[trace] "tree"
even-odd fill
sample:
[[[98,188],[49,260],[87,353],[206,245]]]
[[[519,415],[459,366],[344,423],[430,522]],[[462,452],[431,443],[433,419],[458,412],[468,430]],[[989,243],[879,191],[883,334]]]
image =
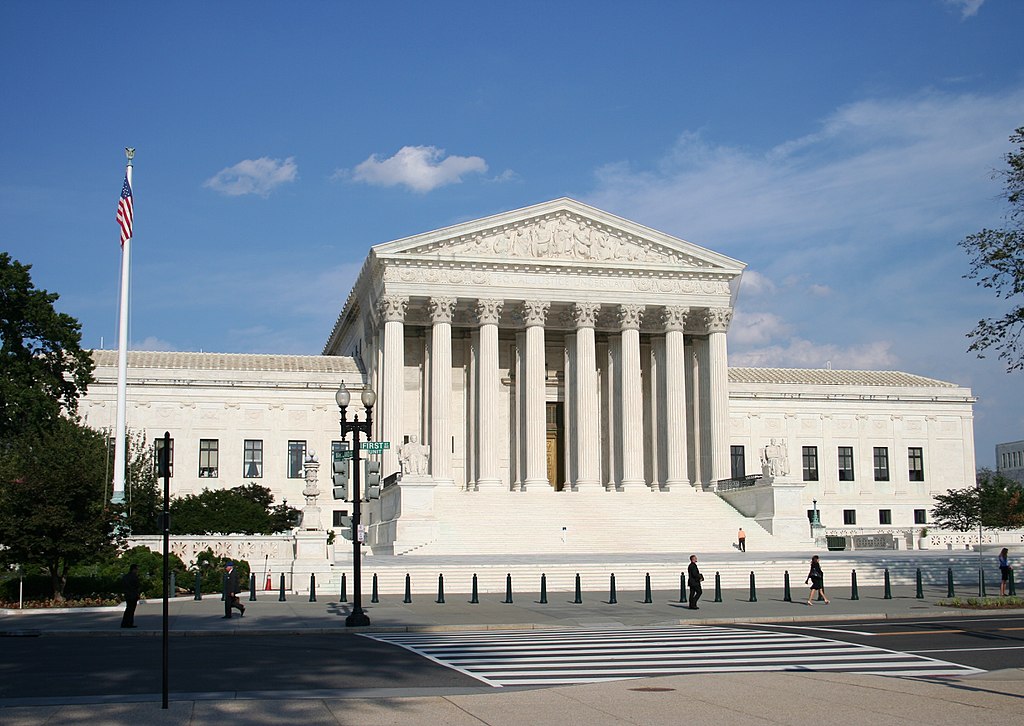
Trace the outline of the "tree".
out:
[[[105,488],[107,478],[106,437],[101,433],[68,418],[59,418],[44,430],[27,432],[10,441],[0,461],[0,558],[9,563],[42,566],[49,572],[54,600],[62,600],[69,569],[74,564],[113,552],[116,540],[115,531],[119,512],[107,506]]]
[[[938,527],[958,531],[971,531],[978,528],[980,511],[982,527],[990,529],[1012,529],[1024,527],[1024,487],[999,473],[986,469],[980,469],[977,475],[977,486],[960,489],[951,489],[946,493],[935,497],[937,503],[932,510],[932,519]]]
[[[156,474],[154,447],[148,443],[144,433],[128,432],[127,465],[125,488],[125,516],[122,523],[132,535],[142,535],[163,534],[160,518],[163,508],[163,498],[162,487]]]
[[[11,438],[31,429],[37,430],[58,422],[64,412],[75,414],[78,399],[92,380],[93,362],[88,352],[81,348],[80,324],[71,316],[56,312],[53,306],[59,295],[34,288],[29,272],[32,266],[20,264],[5,252],[0,252],[0,446]]]
[[[993,349],[998,352],[998,357],[1006,362],[1008,370],[1024,369],[1024,344],[1021,339],[1024,329],[1024,125],[1010,135],[1010,140],[1018,149],[1005,155],[1009,169],[995,174],[1004,178],[1005,186],[1004,196],[1011,206],[1005,217],[1008,226],[1004,229],[985,229],[967,237],[959,243],[971,258],[971,269],[965,278],[978,280],[978,285],[993,290],[997,298],[1008,300],[1011,309],[1001,317],[983,318],[967,336],[973,341],[968,350],[977,352],[980,357],[984,357],[983,351]]]
[[[288,530],[298,511],[285,505],[273,505],[273,495],[269,489],[253,483],[231,489],[205,490],[199,494],[176,498],[171,503],[171,533],[176,534],[270,534]]]

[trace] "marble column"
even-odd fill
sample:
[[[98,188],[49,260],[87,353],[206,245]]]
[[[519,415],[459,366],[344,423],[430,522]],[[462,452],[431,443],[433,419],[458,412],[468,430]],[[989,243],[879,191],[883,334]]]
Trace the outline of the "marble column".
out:
[[[431,475],[436,484],[454,484],[452,467],[451,403],[452,393],[452,367],[451,322],[456,302],[456,298],[431,298],[428,307],[432,322],[430,394],[431,410],[430,449]]]
[[[475,427],[478,433],[477,473],[477,489],[502,489],[498,473],[498,397],[500,384],[498,362],[498,324],[504,301],[495,299],[481,299],[476,302],[475,309],[479,326],[479,344],[476,375],[477,398]]]
[[[712,464],[711,478],[716,481],[731,478],[730,453],[728,370],[728,360],[726,338],[726,333],[732,318],[732,311],[727,308],[713,308],[705,311],[705,320],[708,332],[709,384],[709,414],[711,419],[708,429],[711,438]]]
[[[545,301],[525,301],[520,314],[526,329],[525,338],[525,379],[524,384],[525,408],[525,473],[522,483],[522,490],[541,491],[550,487],[547,476],[545,335],[544,330],[550,303]]]
[[[639,328],[644,307],[639,305],[619,305],[617,312],[621,335],[621,397],[622,427],[621,432],[622,470],[621,489],[626,490],[640,489],[646,486],[643,465],[644,437],[643,426],[643,395],[641,373]]]
[[[665,307],[662,311],[662,322],[665,328],[664,379],[665,383],[663,416],[659,416],[659,426],[664,427],[666,448],[666,475],[664,488],[670,490],[675,486],[686,486],[690,484],[688,477],[687,449],[688,445],[686,403],[686,362],[684,356],[684,330],[689,310],[685,307]]]
[[[385,296],[378,302],[378,312],[383,323],[383,342],[382,369],[379,379],[381,389],[377,391],[380,401],[375,418],[380,440],[391,442],[391,448],[383,452],[382,474],[386,476],[399,470],[397,455],[398,448],[403,442],[403,417],[402,402],[404,390],[404,321],[409,298],[397,296]]]
[[[596,303],[577,303],[572,306],[571,313],[576,326],[575,369],[574,376],[575,389],[574,396],[575,410],[569,413],[575,418],[576,444],[575,458],[577,479],[572,483],[572,490],[595,490],[600,486],[599,471],[599,458],[601,450],[598,402],[598,391],[595,334],[595,327],[600,305]]]

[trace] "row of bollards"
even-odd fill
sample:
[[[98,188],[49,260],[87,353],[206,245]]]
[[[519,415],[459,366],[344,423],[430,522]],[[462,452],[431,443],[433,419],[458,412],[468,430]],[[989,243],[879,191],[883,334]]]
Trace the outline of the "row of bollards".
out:
[[[883,571],[883,599],[893,599],[889,569]],[[851,573],[851,588],[850,601],[860,600],[856,568]],[[915,599],[924,599],[922,572],[917,567],[915,579],[916,586]],[[650,573],[645,573],[644,604],[653,603]],[[610,574],[608,604],[617,604],[615,573]],[[680,572],[679,603],[687,603],[686,574]],[[539,604],[548,604],[546,574],[541,574]],[[506,591],[503,603],[513,604],[512,576],[509,572],[506,577]],[[788,570],[784,572],[784,602],[792,602],[790,576]],[[952,568],[947,568],[947,598],[956,597]],[[580,575],[576,573],[573,604],[582,604],[582,593]],[[755,573],[751,571],[749,577],[749,602],[757,602]],[[479,604],[478,577],[473,573],[470,604]],[[716,571],[715,576],[714,602],[722,602],[721,575]],[[406,574],[403,604],[412,603],[411,576]],[[371,603],[379,603],[378,574],[372,575]],[[445,603],[443,574],[439,574],[436,603]],[[348,603],[346,589],[346,573],[341,574],[339,602]],[[317,602],[315,574],[310,574],[309,602]],[[280,576],[279,602],[286,602],[285,576],[283,572]],[[195,585],[195,600],[202,600],[201,575],[197,571]],[[1015,576],[1011,567],[1008,580],[1010,596],[1016,596]],[[979,593],[986,597],[986,588],[983,570],[979,570]],[[257,600],[255,579],[250,577],[250,601]],[[824,594],[819,590],[818,599],[824,601]]]

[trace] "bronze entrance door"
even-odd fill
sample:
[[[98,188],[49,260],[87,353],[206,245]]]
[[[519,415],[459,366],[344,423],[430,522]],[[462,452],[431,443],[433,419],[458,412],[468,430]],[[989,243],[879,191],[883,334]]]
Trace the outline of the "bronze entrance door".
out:
[[[547,434],[546,438],[547,470],[547,479],[556,491],[561,491],[565,483],[564,419],[563,414],[563,404],[559,402],[548,402],[546,406]]]

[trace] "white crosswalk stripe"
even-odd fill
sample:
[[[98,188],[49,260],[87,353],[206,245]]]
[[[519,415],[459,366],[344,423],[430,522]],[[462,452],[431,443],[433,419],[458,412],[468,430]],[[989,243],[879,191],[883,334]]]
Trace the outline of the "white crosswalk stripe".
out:
[[[545,685],[584,683],[677,674],[797,670],[845,672],[905,676],[956,676],[977,673],[977,669],[922,656],[797,633],[709,626],[681,626],[663,628],[483,631],[434,633],[367,633],[362,636],[397,645],[494,686]]]

